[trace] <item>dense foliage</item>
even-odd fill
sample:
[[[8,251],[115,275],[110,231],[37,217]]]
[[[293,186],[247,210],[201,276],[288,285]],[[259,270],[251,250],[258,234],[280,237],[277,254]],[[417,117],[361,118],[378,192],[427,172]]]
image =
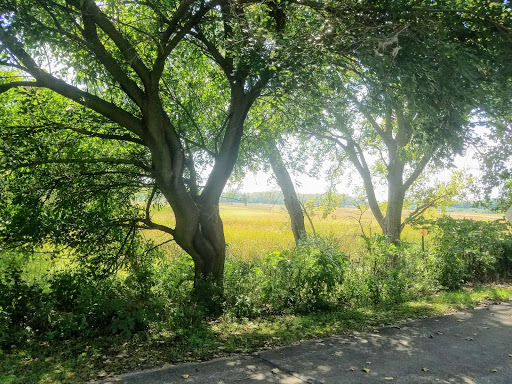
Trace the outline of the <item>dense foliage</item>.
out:
[[[0,2],[0,335],[0,357],[22,346],[97,339],[131,340],[167,333],[178,343],[215,318],[259,319],[388,307],[445,289],[457,289],[467,284],[497,282],[512,278],[512,237],[509,226],[499,222],[457,220],[447,217],[424,222],[421,215],[444,198],[451,199],[469,184],[461,176],[450,184],[432,186],[431,171],[452,166],[455,155],[463,154],[469,144],[476,145],[487,170],[482,187],[490,197],[494,188],[502,188],[498,210],[505,210],[512,200],[511,70],[512,12],[509,2],[468,1],[310,0],[150,0],[5,0]],[[219,207],[220,201],[284,203],[290,214],[296,247],[244,259],[229,253]],[[338,206],[357,205],[366,251],[349,255],[342,252],[335,236],[317,237],[311,218],[318,205],[325,216]],[[364,184],[363,199],[340,195],[332,188],[324,195],[297,196],[289,170],[326,178],[333,187],[350,162]],[[240,181],[248,170],[272,171],[283,194],[246,194],[224,191],[229,183]],[[426,250],[400,240],[401,231],[415,219],[433,234]],[[366,234],[361,218],[368,206],[383,235]],[[156,220],[159,205],[173,212],[163,220]],[[163,241],[155,243],[145,235],[159,231]],[[173,255],[163,254],[159,246],[173,244]],[[305,232],[304,216],[308,217],[313,235]],[[387,190],[387,199],[377,195],[381,185]],[[321,174],[327,163],[334,164],[325,177]],[[405,207],[413,210],[408,219],[402,220]],[[484,126],[490,134],[478,137]]]
[[[335,239],[311,237],[290,251],[276,252],[251,260],[242,260],[232,256],[228,257],[225,276],[224,316],[239,318],[252,318],[291,314],[392,305],[433,293],[442,288],[457,289],[463,284],[499,281],[512,277],[512,237],[504,223],[462,220],[443,217],[431,223],[431,230],[435,233],[430,247],[425,252],[417,245],[404,244],[400,247],[390,244],[380,234],[368,240],[368,250],[358,259],[349,260],[339,249]],[[0,330],[0,343],[3,348],[26,343],[30,339],[49,341],[117,335],[128,339],[138,332],[164,329],[176,331],[196,326],[205,313],[205,309],[193,301],[193,272],[190,259],[177,258],[172,260],[156,254],[143,260],[123,274],[99,280],[91,276],[81,267],[60,270],[45,276],[34,276],[27,267],[31,262],[17,254],[5,254],[0,270],[0,315],[2,319]]]
[[[476,221],[467,219],[457,220],[446,216],[432,222],[435,238],[432,252],[438,255],[441,266],[439,280],[442,286],[451,289],[457,289],[468,283],[482,283],[504,279],[510,279],[512,275],[512,236],[509,231],[508,223],[498,222]]]

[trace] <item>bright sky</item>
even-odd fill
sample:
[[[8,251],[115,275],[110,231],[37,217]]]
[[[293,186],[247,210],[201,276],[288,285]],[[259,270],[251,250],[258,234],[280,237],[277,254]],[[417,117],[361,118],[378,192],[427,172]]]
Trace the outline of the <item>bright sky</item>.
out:
[[[241,191],[246,193],[253,192],[259,192],[276,191],[280,189],[270,173],[260,172],[255,173],[249,172],[243,181]],[[466,156],[457,156],[454,161],[455,168],[445,170],[436,175],[438,180],[445,181],[449,180],[453,171],[465,169],[476,177],[480,175],[479,165],[475,157],[475,150],[470,147],[466,152]],[[298,177],[292,175],[292,178],[296,184],[297,192],[306,194],[313,193],[325,193],[330,185],[320,175],[319,179],[313,178],[306,175],[302,175]],[[341,183],[337,185],[337,192],[354,195],[354,186],[358,186],[362,185],[359,175],[355,172],[348,172],[343,178]],[[385,200],[385,190],[379,190],[377,187],[377,194],[382,195],[382,199]]]

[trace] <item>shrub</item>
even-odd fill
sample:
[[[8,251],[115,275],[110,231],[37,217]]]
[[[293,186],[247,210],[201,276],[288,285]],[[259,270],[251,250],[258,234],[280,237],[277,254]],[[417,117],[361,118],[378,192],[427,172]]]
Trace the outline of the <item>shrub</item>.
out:
[[[272,253],[267,255],[261,268],[265,278],[262,288],[263,302],[271,312],[291,311],[304,312],[325,309],[337,303],[339,294],[344,278],[347,258],[340,250],[335,240],[327,238],[313,237],[302,241],[297,247],[290,251]]]
[[[21,269],[13,268],[0,278],[0,324],[0,345],[22,343],[28,338],[36,337],[48,340],[118,334],[128,337],[133,333],[145,329],[158,313],[155,300],[149,297],[147,293],[141,294],[140,287],[134,284],[134,280],[112,277],[99,281],[95,281],[79,270],[68,270],[51,276],[45,284],[49,285],[48,289],[42,287],[43,282],[29,284],[23,280]]]
[[[496,258],[496,265],[495,269],[496,273],[496,278],[512,279],[512,236],[507,233],[501,243],[501,252],[499,252]]]
[[[403,242],[400,247],[387,243],[385,237],[377,235],[368,239],[368,253],[364,255],[358,260],[354,260],[348,269],[343,290],[344,301],[349,305],[357,307],[362,306],[398,303],[423,295],[431,293],[437,289],[437,268],[435,259],[423,252],[418,247]]]
[[[447,216],[443,216],[432,223],[434,236],[432,250],[440,259],[440,284],[447,289],[459,289],[464,283],[484,283],[502,277],[510,277],[512,273],[511,254],[512,237],[508,230],[508,225],[498,221],[477,221],[465,219],[457,220]]]
[[[265,279],[262,268],[263,261],[259,259],[249,261],[241,260],[231,256],[228,256],[225,269],[225,310],[230,314],[236,317],[256,317],[263,311],[262,294],[262,285]]]

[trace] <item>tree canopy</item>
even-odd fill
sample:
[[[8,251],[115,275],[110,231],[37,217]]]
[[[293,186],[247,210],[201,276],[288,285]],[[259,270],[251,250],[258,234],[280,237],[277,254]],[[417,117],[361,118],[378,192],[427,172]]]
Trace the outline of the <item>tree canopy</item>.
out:
[[[335,0],[322,2],[305,0],[266,1],[196,0],[173,1],[5,0],[0,7],[0,95],[4,110],[0,112],[0,154],[2,161],[2,191],[9,201],[2,212],[2,237],[14,246],[29,243],[72,247],[84,257],[96,257],[105,248],[114,268],[137,240],[137,229],[158,229],[168,234],[193,259],[199,296],[206,301],[215,301],[222,280],[226,250],[222,220],[219,213],[219,199],[238,162],[244,140],[260,129],[256,136],[276,140],[284,133],[293,134],[296,128],[278,126],[284,117],[273,119],[271,113],[294,113],[291,125],[339,145],[361,174],[373,213],[392,241],[399,239],[405,193],[431,161],[446,162],[464,148],[473,114],[480,108],[485,113],[501,111],[489,95],[510,80],[510,69],[503,69],[510,55],[511,8],[506,4],[472,1],[414,2]],[[378,207],[365,149],[379,158],[374,169],[386,178],[389,188],[386,214]],[[171,206],[176,222],[170,225],[153,221],[151,208],[158,194]],[[263,145],[248,142],[241,156],[246,164]],[[132,198],[142,188],[149,191],[144,206],[134,204]],[[279,109],[268,105],[270,94],[279,102]],[[504,89],[499,100],[510,97]]]

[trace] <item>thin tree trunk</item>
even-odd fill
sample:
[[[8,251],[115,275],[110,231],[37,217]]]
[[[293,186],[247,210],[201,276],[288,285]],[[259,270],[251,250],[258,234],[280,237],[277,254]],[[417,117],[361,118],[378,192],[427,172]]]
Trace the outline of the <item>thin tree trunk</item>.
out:
[[[270,141],[267,146],[267,156],[272,169],[278,184],[283,192],[285,205],[290,217],[292,230],[296,244],[298,245],[301,239],[306,238],[306,233],[302,208],[299,200],[297,196],[293,182],[285,166],[282,158],[278,150],[274,141]]]
[[[309,213],[308,212],[307,208],[305,206],[301,201],[300,204],[302,208],[303,213],[305,214],[308,220],[311,227],[312,233],[313,231],[313,236],[315,237],[317,236],[315,228],[311,217]]]

